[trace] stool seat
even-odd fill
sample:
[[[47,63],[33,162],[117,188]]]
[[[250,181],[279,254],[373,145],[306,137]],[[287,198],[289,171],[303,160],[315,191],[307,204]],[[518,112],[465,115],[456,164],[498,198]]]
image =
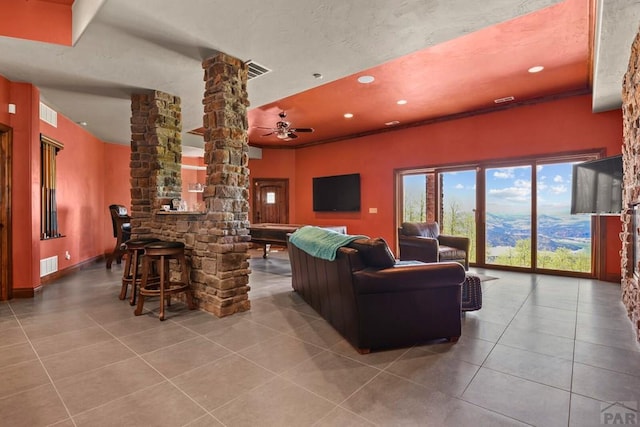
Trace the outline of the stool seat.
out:
[[[141,262],[145,244],[147,244],[159,241],[157,238],[141,238],[128,240],[124,242],[126,259],[125,265],[123,271],[122,285],[119,299],[124,300],[127,294],[128,286],[131,285],[131,290],[130,305],[136,305],[137,289],[140,285],[142,276],[141,273]],[[157,275],[153,274],[150,278],[153,283],[157,283]]]
[[[152,250],[157,249],[182,249],[182,251],[185,247],[185,244],[181,242],[172,242],[162,241],[158,241],[156,242],[152,242],[145,245],[145,249],[150,249]]]
[[[140,286],[138,303],[134,313],[137,316],[142,314],[145,297],[154,296],[160,297],[160,307],[159,320],[165,320],[165,301],[169,306],[172,294],[184,293],[188,308],[191,310],[195,308],[192,297],[189,281],[189,274],[184,251],[185,249],[185,244],[181,242],[175,242],[157,241],[144,245],[144,260],[142,266],[142,276]],[[180,280],[177,281],[171,280],[170,260],[175,260],[180,271]],[[153,263],[157,263],[158,277],[157,281],[153,283],[152,278]]]

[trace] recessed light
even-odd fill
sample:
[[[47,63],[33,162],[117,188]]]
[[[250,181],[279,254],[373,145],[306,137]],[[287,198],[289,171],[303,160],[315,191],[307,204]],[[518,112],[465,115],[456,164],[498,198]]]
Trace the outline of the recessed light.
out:
[[[494,103],[498,104],[513,101],[515,98],[512,96],[506,96],[508,97],[499,98],[494,100]]]
[[[407,104],[407,100],[403,99],[401,99],[397,101],[398,106],[399,105],[403,105]]]
[[[399,124],[400,122],[396,120],[392,120],[394,121],[386,122],[385,125],[388,126],[393,126]]]
[[[351,113],[345,113],[344,116],[346,118],[352,118],[354,115]]]
[[[530,73],[537,73],[545,69],[544,68],[543,66],[534,66],[528,69],[529,74]]]
[[[324,76],[320,73],[313,73],[313,77],[317,79],[322,79],[323,77]]]
[[[366,84],[372,83],[375,79],[373,76],[367,75],[365,75],[358,77],[358,79],[357,79],[359,83]]]
[[[82,126],[86,127],[89,124],[85,121],[79,121],[76,123]]]

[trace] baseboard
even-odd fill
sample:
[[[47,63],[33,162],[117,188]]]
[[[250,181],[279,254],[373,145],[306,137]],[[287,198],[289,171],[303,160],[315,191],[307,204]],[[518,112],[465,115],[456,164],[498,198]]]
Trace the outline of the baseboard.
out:
[[[40,292],[42,288],[41,284],[40,286],[39,286],[35,288],[16,288],[12,289],[12,298],[15,299],[21,299],[32,298],[34,297],[36,293]]]
[[[55,272],[45,276],[41,277],[40,282],[40,286],[45,285],[60,279],[61,278],[77,272],[91,265],[99,262],[105,259],[105,255],[100,255],[95,257],[85,260],[79,263],[61,270]]]

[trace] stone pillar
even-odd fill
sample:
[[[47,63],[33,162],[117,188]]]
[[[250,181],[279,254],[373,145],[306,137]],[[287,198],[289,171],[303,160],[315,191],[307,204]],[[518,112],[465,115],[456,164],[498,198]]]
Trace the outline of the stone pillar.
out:
[[[197,238],[200,243],[207,243],[206,254],[202,260],[202,270],[194,282],[201,307],[220,317],[251,309],[248,297],[249,285],[249,244],[249,186],[247,116],[248,97],[246,88],[247,76],[247,67],[241,60],[223,54],[219,54],[202,62],[205,83],[203,124],[204,128],[205,155],[204,159],[207,166],[206,186],[203,196],[207,212],[205,226],[200,231]]]
[[[163,204],[169,204],[172,198],[181,198],[181,165],[182,157],[181,134],[182,128],[180,98],[158,91],[145,94],[132,94],[131,99],[131,156],[130,160],[131,182],[131,215],[132,235],[143,237],[151,233],[153,213],[159,210]]]
[[[636,330],[638,340],[640,341],[640,287],[638,278],[634,273],[634,247],[635,239],[640,239],[640,224],[633,221],[634,213],[634,206],[640,204],[640,32],[633,43],[628,68],[624,78],[622,91],[623,129],[624,140],[622,149],[624,167],[623,190],[623,206],[628,207],[622,211],[621,219],[623,223],[621,236],[622,242],[622,298],[628,314]]]

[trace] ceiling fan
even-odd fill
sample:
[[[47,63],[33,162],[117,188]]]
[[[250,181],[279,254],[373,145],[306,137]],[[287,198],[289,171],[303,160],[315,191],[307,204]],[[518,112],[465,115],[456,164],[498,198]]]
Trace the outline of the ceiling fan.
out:
[[[278,139],[288,140],[297,138],[296,132],[301,133],[309,133],[315,130],[312,128],[307,128],[291,127],[291,123],[285,120],[286,116],[287,116],[285,110],[279,113],[280,120],[276,122],[276,126],[272,128],[262,127],[257,128],[264,129],[268,129],[272,131],[261,136],[266,136],[275,135]]]

